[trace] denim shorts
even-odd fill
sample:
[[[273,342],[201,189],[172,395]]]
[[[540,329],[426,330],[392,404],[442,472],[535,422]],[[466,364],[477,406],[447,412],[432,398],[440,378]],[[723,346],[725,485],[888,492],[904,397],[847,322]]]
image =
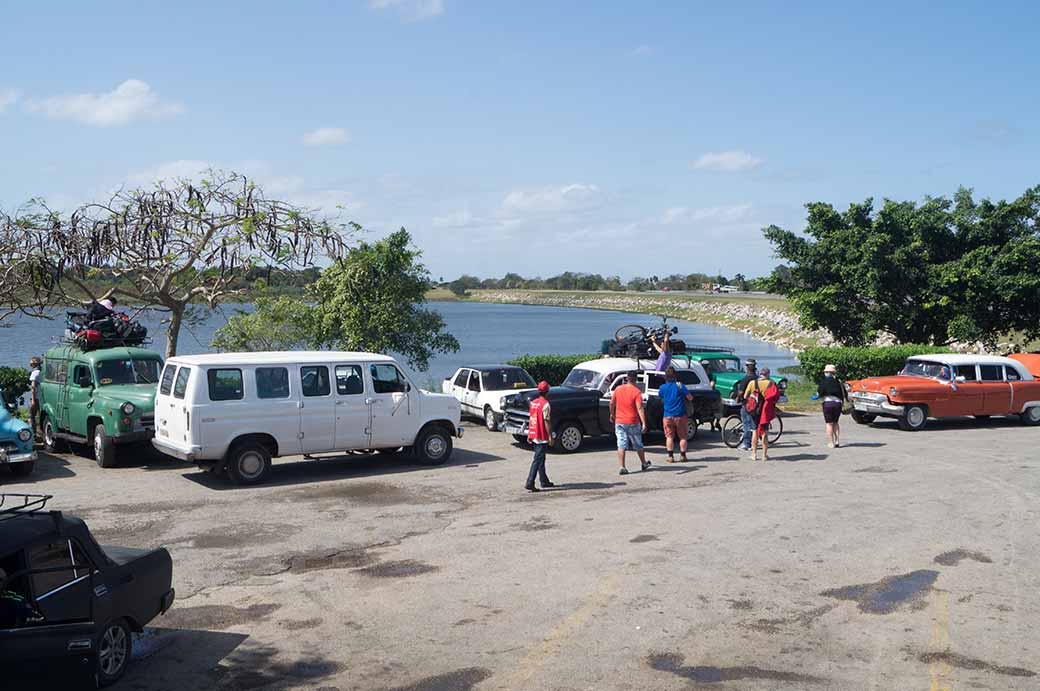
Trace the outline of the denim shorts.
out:
[[[639,422],[635,424],[615,424],[615,431],[617,439],[617,446],[618,450],[639,450],[643,449],[642,431],[642,426]]]

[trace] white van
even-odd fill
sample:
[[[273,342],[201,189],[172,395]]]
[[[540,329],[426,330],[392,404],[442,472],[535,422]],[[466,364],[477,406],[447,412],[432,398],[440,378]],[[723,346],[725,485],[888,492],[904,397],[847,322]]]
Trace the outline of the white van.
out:
[[[342,451],[410,448],[416,459],[429,464],[442,464],[452,455],[452,437],[462,437],[459,402],[451,396],[423,391],[412,384],[400,366],[390,356],[357,352],[286,352],[229,353],[171,357],[166,363],[159,381],[155,405],[156,432],[152,444],[163,453],[191,462],[218,474],[225,471],[236,484],[257,484],[270,473],[272,457]]]

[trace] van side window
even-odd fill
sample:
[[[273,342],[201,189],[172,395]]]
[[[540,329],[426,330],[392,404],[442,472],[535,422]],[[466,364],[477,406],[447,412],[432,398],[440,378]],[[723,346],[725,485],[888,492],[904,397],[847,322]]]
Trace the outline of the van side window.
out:
[[[981,376],[981,381],[994,381],[998,382],[1004,380],[1003,371],[1003,365],[980,365],[979,368]]]
[[[331,391],[328,368],[325,366],[305,366],[300,369],[302,388],[302,394],[306,397],[317,397],[330,395]]]
[[[364,393],[364,387],[361,367],[357,365],[338,365],[335,369],[337,393],[341,395],[357,395]]]
[[[243,395],[242,373],[240,369],[211,369],[207,371],[209,397],[211,401],[241,400]]]
[[[160,383],[160,395],[170,395],[177,367],[171,364],[168,364],[163,372]]]
[[[74,369],[74,382],[77,386],[85,388],[92,386],[93,382],[90,370],[86,365],[76,365]]]
[[[64,383],[67,376],[67,361],[63,360],[52,360],[50,359],[46,361],[44,371],[44,380],[49,382]]]
[[[408,385],[407,380],[397,367],[391,364],[374,364],[369,367],[373,382],[374,392],[378,394],[405,392]]]
[[[262,399],[284,399],[290,397],[289,376],[287,367],[258,367],[255,371],[257,398]]]
[[[173,388],[173,394],[176,399],[184,399],[185,397],[186,388],[189,382],[191,371],[191,369],[187,367],[181,367],[177,375],[175,384]]]

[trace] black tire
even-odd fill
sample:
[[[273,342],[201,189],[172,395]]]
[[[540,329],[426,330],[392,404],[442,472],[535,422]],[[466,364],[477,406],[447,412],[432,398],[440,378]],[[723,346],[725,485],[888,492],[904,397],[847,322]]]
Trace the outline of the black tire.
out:
[[[517,443],[523,446],[527,446],[530,443],[528,438],[526,435],[516,434],[511,435]]]
[[[863,425],[868,425],[872,423],[876,420],[877,416],[876,414],[864,413],[859,411],[853,410],[850,414],[854,422]]]
[[[698,437],[699,431],[699,421],[695,418],[688,418],[688,431],[686,437],[687,442],[692,442]]]
[[[767,433],[768,443],[771,445],[775,444],[781,438],[783,431],[783,425],[782,418],[777,414],[767,428]]]
[[[20,477],[24,477],[29,475],[33,472],[35,461],[29,461],[27,462],[23,462],[11,464],[7,467],[9,467],[13,476]]]
[[[98,466],[104,468],[111,468],[115,466],[117,461],[116,458],[117,455],[115,443],[108,437],[103,424],[99,422],[95,426],[92,433],[94,458]]]
[[[98,637],[95,647],[97,654],[97,663],[96,680],[99,687],[108,686],[118,681],[124,674],[132,656],[132,639],[130,630],[125,620],[121,619],[116,619],[105,625]]]
[[[743,435],[743,426],[742,421],[739,415],[732,415],[726,419],[723,425],[722,435],[723,441],[727,447],[734,449],[738,448],[741,443]]]
[[[484,422],[485,426],[488,430],[493,432],[497,431],[498,425],[498,420],[496,415],[489,405],[484,407]]]
[[[615,340],[619,342],[623,341],[634,336],[640,339],[645,338],[648,332],[646,328],[639,325],[630,324],[619,327],[615,332]]]
[[[1020,418],[1023,424],[1031,426],[1040,425],[1040,406],[1035,406],[1025,409],[1020,416]]]
[[[43,419],[42,426],[45,450],[49,453],[65,453],[68,449],[68,445],[64,440],[59,439],[55,436],[56,430],[53,423],[50,418],[45,416]]]
[[[266,480],[272,469],[271,455],[269,449],[263,444],[258,441],[245,441],[234,445],[228,454],[226,461],[227,474],[230,480],[237,485],[243,486],[260,484]]]
[[[903,416],[899,418],[899,424],[900,428],[906,431],[919,431],[925,427],[928,419],[927,410],[924,406],[918,405],[910,405],[905,408]]]
[[[568,454],[577,452],[582,447],[584,439],[584,434],[580,426],[576,423],[572,421],[567,421],[557,427],[555,442],[553,448],[561,453]]]
[[[452,437],[443,427],[432,425],[422,429],[414,442],[413,455],[418,462],[428,465],[439,465],[445,463],[451,456],[453,449]]]

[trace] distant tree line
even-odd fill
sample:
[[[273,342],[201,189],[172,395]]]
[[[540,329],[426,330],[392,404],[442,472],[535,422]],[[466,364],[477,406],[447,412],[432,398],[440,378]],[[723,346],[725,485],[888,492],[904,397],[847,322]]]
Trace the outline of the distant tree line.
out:
[[[466,275],[442,284],[456,294],[462,296],[475,289],[532,289],[555,290],[608,291],[689,290],[701,290],[707,285],[733,285],[742,290],[763,290],[769,278],[748,279],[740,273],[730,278],[720,275],[710,275],[701,273],[673,274],[662,277],[654,276],[644,277],[640,276],[624,281],[617,275],[604,276],[597,274],[568,271],[555,276],[527,278],[515,273],[507,273],[501,278],[482,278]]]

